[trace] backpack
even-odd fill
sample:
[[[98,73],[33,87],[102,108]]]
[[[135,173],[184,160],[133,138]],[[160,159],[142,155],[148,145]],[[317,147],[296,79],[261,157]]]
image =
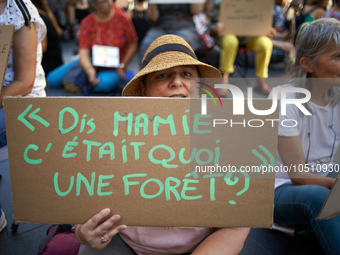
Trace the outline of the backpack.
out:
[[[68,224],[59,225],[55,224],[56,225],[51,225],[47,231],[47,234],[44,240],[40,243],[39,248],[38,255],[75,255],[79,252],[80,244],[76,238],[75,234],[72,230],[72,226]]]
[[[30,27],[31,23],[31,17],[29,12],[25,4],[24,4],[23,0],[15,0],[15,1],[23,15],[25,21],[25,25]]]

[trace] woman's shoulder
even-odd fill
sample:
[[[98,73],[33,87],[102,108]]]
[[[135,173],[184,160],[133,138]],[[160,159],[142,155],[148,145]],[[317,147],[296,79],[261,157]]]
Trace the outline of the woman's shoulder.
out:
[[[39,41],[45,36],[46,30],[45,24],[39,14],[37,9],[30,0],[8,0],[8,2],[6,10],[3,14],[4,18],[5,18],[5,22],[1,22],[7,25],[15,25],[15,31],[20,29],[27,24],[26,20],[36,24],[36,29]]]
[[[303,10],[304,15],[305,14],[307,14],[309,15],[315,19],[321,18],[325,12],[325,11],[322,7],[315,5],[306,5]]]
[[[92,13],[91,13],[84,18],[82,20],[80,24],[82,26],[89,27],[87,26],[94,25],[94,21],[95,21],[94,17]]]
[[[128,21],[130,21],[131,20],[127,13],[120,7],[116,5],[113,6],[115,14],[114,16],[120,18],[120,19],[124,19]]]

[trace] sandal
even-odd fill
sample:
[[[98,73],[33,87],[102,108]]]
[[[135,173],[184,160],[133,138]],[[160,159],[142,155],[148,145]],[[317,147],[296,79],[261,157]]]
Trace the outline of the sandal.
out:
[[[269,95],[270,91],[271,93],[272,88],[269,86],[268,85],[264,80],[260,79],[258,83],[254,88],[256,91],[260,92],[265,95]]]
[[[226,97],[229,93],[229,89],[225,88],[221,88],[217,89],[218,93],[221,97]],[[222,80],[222,84],[228,84],[229,82],[228,75],[225,76],[223,73]]]

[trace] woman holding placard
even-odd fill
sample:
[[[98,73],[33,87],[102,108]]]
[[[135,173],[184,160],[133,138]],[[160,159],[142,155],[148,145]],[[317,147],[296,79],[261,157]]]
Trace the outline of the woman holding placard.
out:
[[[7,0],[0,0],[0,25],[14,25],[14,29],[13,42],[11,48],[3,85],[0,96],[0,148],[7,145],[6,131],[3,104],[3,98],[6,96],[24,96],[41,97],[46,96],[45,89],[46,82],[43,69],[41,65],[42,53],[42,48],[41,43],[46,33],[46,28],[44,22],[40,17],[38,11],[30,1],[25,0],[21,1]],[[4,229],[7,223],[3,212],[0,206],[0,232]],[[11,35],[2,34],[1,30],[0,37],[1,42],[1,36],[9,36]],[[4,65],[6,63],[1,63],[0,65]]]
[[[291,225],[302,224],[311,224],[325,254],[340,254],[340,215],[327,220],[316,220],[329,193],[336,180],[330,176],[339,172],[339,165],[333,165],[333,157],[340,144],[340,88],[340,22],[334,19],[320,19],[310,23],[303,24],[298,34],[296,42],[296,56],[292,71],[293,80],[291,84],[282,86],[303,88],[309,90],[312,98],[305,105],[311,115],[306,115],[300,111],[298,107],[292,104],[287,106],[287,114],[280,114],[280,123],[284,122],[285,126],[279,125],[278,150],[277,165],[282,169],[290,169],[288,174],[284,172],[277,173],[275,196],[274,222]],[[291,95],[290,100],[299,100],[299,92]]]
[[[232,255],[237,254],[242,250],[245,240],[249,232],[249,228],[224,228],[196,227],[189,228],[183,227],[139,227],[120,225],[121,216],[117,214],[113,215],[110,209],[106,208],[97,213],[84,224],[75,226],[75,233],[78,240],[82,244],[78,254],[110,254],[129,255],[142,254],[202,254],[228,254]],[[186,41],[176,35],[164,35],[155,40],[148,49],[143,60],[142,68],[123,90],[122,96],[151,97],[161,97],[165,98],[173,97],[190,98],[191,78],[221,78],[221,73],[215,68],[197,60],[193,50]]]

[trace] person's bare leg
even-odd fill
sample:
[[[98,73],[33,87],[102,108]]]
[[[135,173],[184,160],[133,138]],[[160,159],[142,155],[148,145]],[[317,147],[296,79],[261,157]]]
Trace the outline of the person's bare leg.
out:
[[[255,85],[255,89],[261,92],[262,94],[267,95],[271,92],[272,88],[267,84],[265,79],[263,78],[258,78],[257,84]]]
[[[229,84],[229,73],[223,73],[222,78],[223,79],[222,82],[224,84]],[[219,95],[224,96],[226,96],[229,92],[230,91],[226,88],[220,88],[219,90],[218,88]]]

